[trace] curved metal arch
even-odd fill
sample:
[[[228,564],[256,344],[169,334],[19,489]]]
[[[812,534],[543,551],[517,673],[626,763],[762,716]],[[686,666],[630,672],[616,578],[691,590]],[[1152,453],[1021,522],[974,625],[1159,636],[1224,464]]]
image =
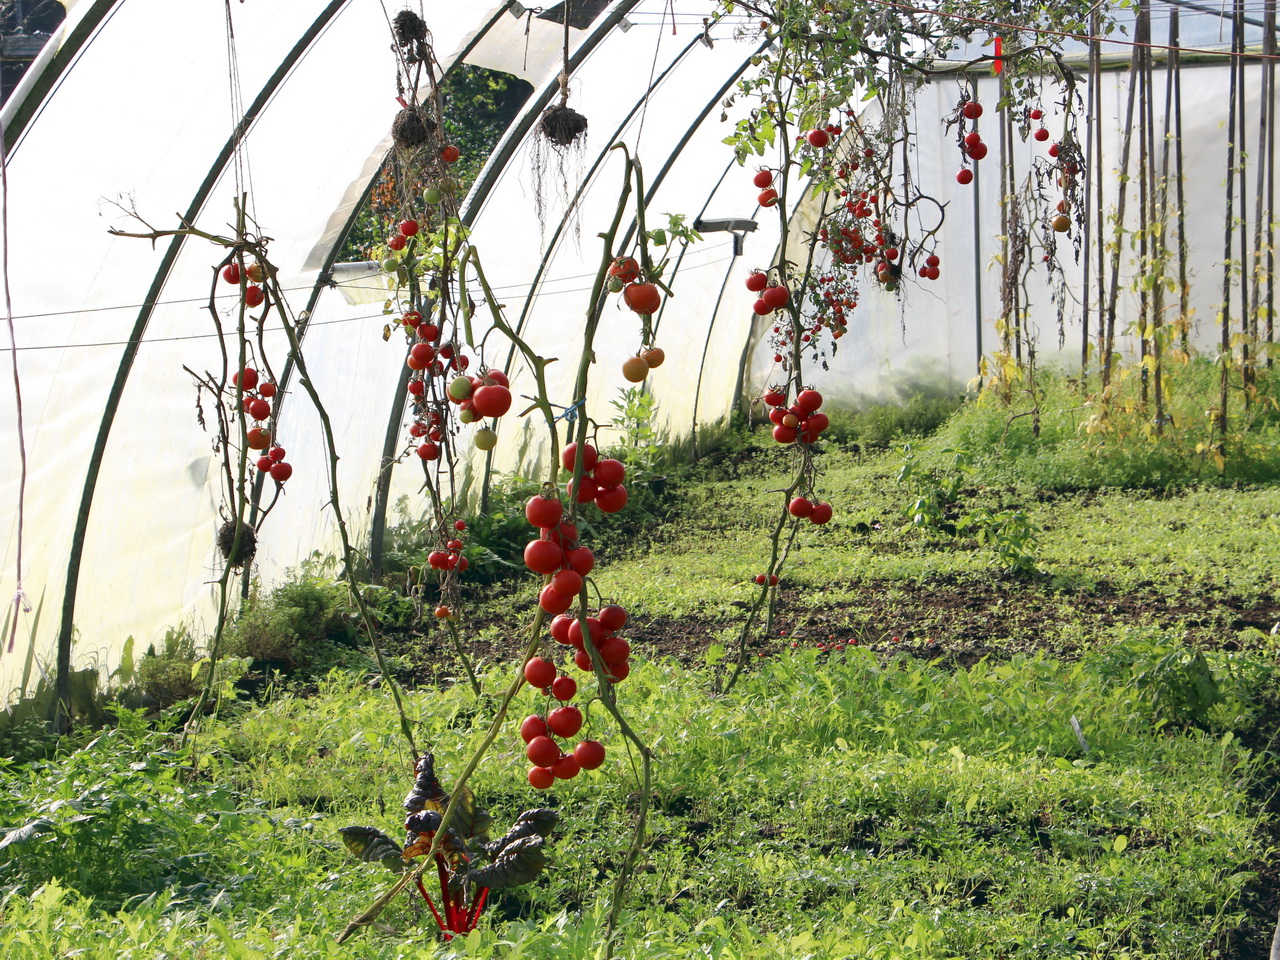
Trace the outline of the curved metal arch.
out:
[[[9,158],[17,150],[28,127],[44,106],[52,90],[57,86],[71,65],[91,43],[100,26],[114,14],[124,0],[94,0],[86,12],[75,21],[56,53],[45,65],[28,89],[21,102],[17,104],[4,124],[4,156]]]
[[[130,334],[107,399],[88,463],[69,554],[58,638],[54,706],[55,716],[63,710],[69,694],[71,641],[80,569],[90,513],[107,444],[127,381],[156,304],[184,243],[183,235],[176,235],[171,240],[152,281]],[[266,82],[233,131],[197,190],[183,217],[186,222],[194,221],[253,123],[298,61],[349,0],[330,0]]]

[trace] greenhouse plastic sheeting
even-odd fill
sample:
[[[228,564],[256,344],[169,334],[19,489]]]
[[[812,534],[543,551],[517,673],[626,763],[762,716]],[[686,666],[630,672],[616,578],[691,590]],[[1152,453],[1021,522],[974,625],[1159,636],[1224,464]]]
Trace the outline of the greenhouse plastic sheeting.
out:
[[[366,265],[341,265],[320,275],[385,156],[395,103],[387,16],[378,0],[230,4],[243,105],[231,109],[224,3],[121,0],[66,70],[9,159],[9,256],[30,464],[23,586],[40,609],[36,662],[51,662],[87,464],[127,343],[170,244],[110,237],[106,227],[139,228],[119,207],[134,208],[156,228],[171,228],[213,170],[212,186],[195,220],[210,232],[230,232],[237,191],[244,190],[297,312],[307,308],[305,350],[311,380],[328,405],[337,437],[339,485],[353,539],[365,544],[386,430],[406,442],[402,339],[383,340],[385,281]],[[513,17],[499,5],[463,1],[427,10],[438,57],[465,49],[468,61],[529,77],[536,94],[480,178],[464,209],[496,296],[539,354],[561,359],[547,370],[552,400],[569,403],[591,287],[621,186],[622,156],[606,148],[621,139],[644,164],[648,227],[664,225],[667,212],[708,219],[755,220],[737,256],[731,234],[712,231],[674,258],[667,276],[675,291],[657,319],[657,341],[669,358],[649,379],[663,430],[708,429],[779,377],[767,339],[771,321],[754,317],[743,277],[777,259],[777,211],[756,208],[756,190],[722,141],[747,104],[738,102],[721,121],[723,99],[759,42],[734,40],[727,24],[702,43],[700,22],[712,3],[680,3],[674,37],[664,2],[617,2],[569,38],[575,67],[568,102],[591,121],[586,148],[562,158],[544,145],[536,159],[531,126],[556,89],[564,27],[547,19]],[[221,248],[188,239],[161,284],[108,437],[77,584],[75,662],[114,665],[125,636],[135,636],[138,652],[180,623],[202,637],[211,627],[212,584],[221,566],[213,542],[223,506],[220,466],[196,420],[196,390],[184,369],[218,371],[221,362],[206,306]],[[948,210],[941,238],[942,280],[904,284],[901,297],[864,289],[847,336],[814,381],[836,399],[882,397],[920,389],[961,390],[976,371],[978,332],[989,352],[999,311],[993,154],[979,173],[981,219],[974,225],[973,190],[955,185],[958,152],[941,127],[957,98],[956,82],[943,79],[921,93],[916,170]],[[279,436],[296,470],[264,527],[254,572],[267,585],[307,557],[337,553],[319,420],[295,377],[280,409]],[[1218,298],[1225,133],[1214,119],[1226,90],[1226,68],[1197,66],[1183,92],[1187,181],[1215,188],[1189,191],[1188,221],[1213,227],[1192,232],[1193,303],[1207,344]],[[638,320],[612,296],[599,329],[587,413],[607,427],[621,386],[620,363],[640,345]],[[249,133],[242,179],[214,165],[245,105],[253,101],[319,17],[318,34],[266,100]],[[532,475],[546,459],[541,423],[504,417],[491,469]],[[7,455],[0,467],[0,497],[16,506],[18,477],[13,396],[6,391],[0,414]],[[422,514],[422,462],[406,455],[393,470],[390,500]],[[1106,155],[1116,158],[1127,73],[1104,75]],[[1032,289],[1039,356],[1049,358],[1058,344],[1055,313],[1043,289]],[[18,650],[0,656],[0,693],[14,690],[32,615],[20,618]],[[0,597],[16,589],[16,517],[4,526]],[[266,360],[279,373],[288,351],[274,321],[265,334]],[[508,367],[509,348],[496,334],[485,341],[485,362]],[[515,394],[531,393],[531,377],[518,360],[510,364]],[[233,321],[236,296],[224,284],[216,302],[224,323]],[[1250,67],[1247,112],[1256,118],[1260,85]],[[473,492],[486,463],[474,456],[463,479]],[[69,37],[76,17],[104,6],[83,0],[59,33]],[[1078,356],[1078,329],[1068,324],[1063,357]],[[791,234],[813,222],[814,209],[802,201]],[[1118,328],[1134,316],[1134,296],[1124,290]],[[1068,255],[1068,286],[1078,298],[1081,281]],[[1018,143],[1020,162],[1029,164],[1039,145]],[[581,200],[566,220],[566,197],[581,184]],[[621,231],[634,239],[634,197]],[[540,221],[534,209],[539,177],[546,210]],[[993,81],[981,80],[981,97],[994,101]],[[477,337],[486,330],[484,309],[476,314]]]

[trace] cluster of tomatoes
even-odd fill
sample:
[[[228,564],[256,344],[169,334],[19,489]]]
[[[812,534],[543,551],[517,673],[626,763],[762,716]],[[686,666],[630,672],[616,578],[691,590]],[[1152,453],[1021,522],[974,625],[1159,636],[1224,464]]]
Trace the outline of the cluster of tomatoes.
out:
[[[255,463],[260,472],[267,473],[280,484],[286,481],[292,476],[292,466],[284,460],[286,452],[281,446],[272,447],[272,436],[269,426],[264,423],[270,419],[272,413],[271,400],[276,394],[276,385],[269,381],[261,381],[257,370],[249,366],[232,375],[232,383],[240,387],[243,398],[243,409],[256,423],[246,431],[246,441],[249,448],[264,452]]]
[[[753,305],[753,312],[759,316],[763,316],[785,307],[790,303],[790,291],[784,284],[778,283],[770,284],[768,273],[761,271],[754,271],[747,276],[745,283],[748,290],[758,294],[758,298]]]
[[[526,746],[526,756],[533,765],[528,774],[529,783],[537,789],[547,789],[558,779],[573,779],[582,769],[595,770],[604,762],[606,752],[603,745],[594,740],[581,740],[569,751],[562,749],[556,738],[567,740],[579,733],[583,724],[583,713],[575,706],[565,703],[576,695],[578,685],[571,676],[559,675],[555,664],[540,657],[534,657],[527,662],[524,669],[525,680],[532,686],[543,691],[563,705],[552,708],[545,715],[532,714],[525,718],[520,727],[521,736]]]
[[[802,519],[809,519],[813,525],[823,525],[830,521],[833,515],[833,508],[829,502],[812,500],[803,496],[797,496],[788,503],[788,510],[792,516]]]
[[[450,570],[455,569],[462,573],[469,567],[469,561],[462,553],[464,545],[461,535],[466,531],[466,522],[460,519],[453,522],[454,530],[459,535],[447,541],[445,550],[435,550],[430,552],[427,558],[429,566],[433,569],[442,570]]]
[[[655,314],[661,308],[661,293],[656,284],[642,281],[642,273],[639,263],[632,257],[617,257],[610,265],[608,272],[608,286],[613,293],[621,292],[625,303],[635,313],[647,316]],[[628,382],[637,383],[644,381],[651,370],[661,366],[665,359],[665,353],[660,347],[646,346],[624,362],[621,371]]]
[[[397,252],[404,249],[409,238],[417,235],[420,229],[418,221],[414,219],[407,219],[399,223],[397,232],[390,237],[387,242],[388,248]]]
[[[262,266],[259,262],[255,261],[245,267],[245,277],[249,281],[244,290],[243,298],[245,306],[249,308],[254,308],[260,305],[265,299],[264,289],[260,285],[263,279],[264,273]],[[224,281],[230,284],[238,286],[241,282],[241,272],[238,263],[232,262],[224,266],[221,275]]]
[[[628,494],[623,482],[626,478],[625,465],[616,459],[600,459],[597,451],[591,444],[584,444],[582,451],[582,476],[579,484],[571,480],[566,483],[566,495],[581,504],[594,501],[603,513],[616,513],[624,508],[628,500]],[[562,465],[565,470],[572,471],[577,453],[577,443],[569,443],[562,452]]]
[[[774,387],[763,396],[764,402],[770,407],[769,418],[774,424],[773,435],[775,440],[784,445],[799,441],[805,443],[815,443],[830,423],[826,414],[818,412],[823,400],[821,393],[812,389],[802,390],[791,405],[787,406],[785,393]]]
[[[961,152],[964,157],[976,162],[986,157],[988,153],[988,147],[976,129],[963,135],[961,143]],[[984,113],[982,104],[975,100],[965,100],[960,107],[960,113],[964,119],[976,121]],[[963,186],[972,182],[974,178],[974,173],[972,169],[966,166],[961,168],[956,175],[956,181]]]

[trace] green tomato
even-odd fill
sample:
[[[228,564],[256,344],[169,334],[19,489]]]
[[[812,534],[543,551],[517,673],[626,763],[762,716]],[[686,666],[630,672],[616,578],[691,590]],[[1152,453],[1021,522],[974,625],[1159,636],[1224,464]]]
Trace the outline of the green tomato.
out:
[[[426,203],[432,205],[440,203],[442,196],[441,190],[437,187],[428,187],[423,194],[423,198]]]
[[[477,431],[474,437],[474,444],[478,449],[487,451],[492,449],[496,446],[497,440],[497,435],[492,429],[484,428]]]
[[[398,258],[393,257],[389,257],[382,262],[381,266],[383,271],[389,273],[395,273],[399,270],[401,263]]]
[[[472,409],[460,410],[459,417],[460,422],[464,424],[469,424],[477,421],[479,418]]]
[[[471,395],[472,389],[472,385],[470,377],[463,375],[459,375],[450,382],[447,389],[449,396],[454,399],[460,401],[465,399]]]

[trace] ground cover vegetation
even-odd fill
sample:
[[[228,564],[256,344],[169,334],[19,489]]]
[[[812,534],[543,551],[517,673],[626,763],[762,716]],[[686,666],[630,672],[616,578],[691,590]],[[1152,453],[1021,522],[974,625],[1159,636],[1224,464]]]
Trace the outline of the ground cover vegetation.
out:
[[[306,369],[305,326],[277,282],[266,236],[239,205],[231,234],[146,228],[122,236],[199,238],[219,248],[208,308],[222,348],[221,369],[194,375],[224,474],[217,626],[199,649],[183,630],[119,681],[146,678],[149,715],[120,703],[114,727],[52,741],[25,730],[4,766],[0,867],[6,955],[409,956],[649,957],[1254,956],[1276,911],[1275,839],[1277,403],[1257,308],[1235,334],[1224,303],[1222,353],[1199,362],[1159,301],[1173,257],[1154,221],[1142,220],[1143,291],[1136,361],[1115,345],[1117,259],[1112,261],[1109,319],[1069,376],[1038,368],[1020,291],[1034,263],[1058,290],[1088,216],[1093,163],[1078,86],[1056,39],[1087,28],[1098,43],[1115,25],[1084,3],[956,3],[943,15],[788,2],[722,5],[757,56],[726,104],[746,111],[725,139],[781,237],[775,261],[744,272],[774,355],[774,379],[715,448],[655,433],[646,379],[662,375],[661,305],[678,291],[679,252],[702,239],[681,213],[646,221],[644,164],[621,142],[617,211],[605,225],[569,397],[550,394],[542,358],[496,298],[460,207],[479,160],[464,153],[428,25],[410,9],[392,20],[397,70],[393,154],[358,246],[379,263],[388,290],[383,340],[404,351],[401,436],[387,442],[368,543],[346,526],[331,418]],[[1001,74],[999,100],[983,105],[970,75],[958,70],[953,115],[962,186],[989,151],[979,118],[1045,147],[1023,186],[1000,150],[1008,217],[998,343],[966,404],[936,397],[859,413],[835,411],[817,384],[864,290],[894,293],[940,277],[939,207],[911,170],[911,102],[942,59],[975,36],[967,13],[1031,23],[1043,33],[1001,37],[968,64]],[[338,554],[313,558],[292,582],[254,586],[251,561],[292,470],[281,413],[293,378],[320,420]],[[586,407],[596,329],[619,301],[637,334],[611,411]],[[544,219],[543,160],[556,157],[561,199],[572,201],[564,152],[580,147],[588,121],[570,108],[568,40],[559,100],[539,117],[538,217]],[[461,479],[519,416],[544,427],[548,456],[539,475]],[[390,471],[413,468],[422,493],[386,525]],[[1143,213],[1165,206],[1151,151],[1143,153]],[[802,190],[818,199],[813,231],[795,231],[788,216]],[[286,334],[287,356],[268,357],[262,332],[268,319]],[[233,323],[214,307],[220,283],[240,294]],[[489,815],[517,833],[489,837]]]

